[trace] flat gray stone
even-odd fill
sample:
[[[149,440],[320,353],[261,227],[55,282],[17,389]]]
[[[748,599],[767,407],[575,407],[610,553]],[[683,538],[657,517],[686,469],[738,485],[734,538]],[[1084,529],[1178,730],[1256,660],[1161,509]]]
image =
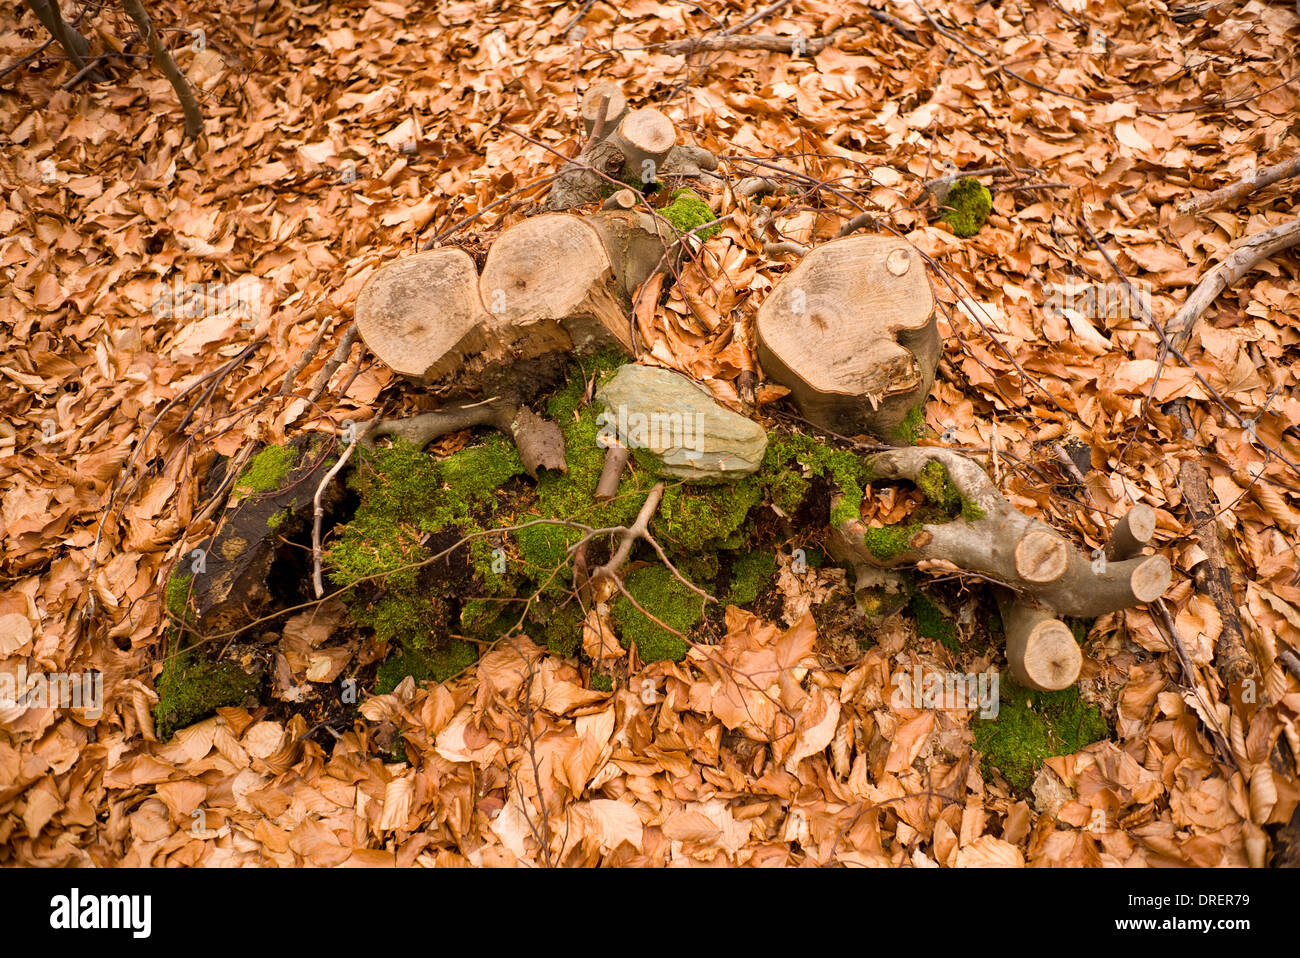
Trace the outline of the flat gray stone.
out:
[[[603,434],[632,449],[643,449],[655,456],[666,476],[708,481],[727,480],[758,471],[767,445],[766,432],[759,424],[720,405],[706,389],[683,376],[667,369],[630,364],[622,366],[611,380],[596,392],[597,411]]]

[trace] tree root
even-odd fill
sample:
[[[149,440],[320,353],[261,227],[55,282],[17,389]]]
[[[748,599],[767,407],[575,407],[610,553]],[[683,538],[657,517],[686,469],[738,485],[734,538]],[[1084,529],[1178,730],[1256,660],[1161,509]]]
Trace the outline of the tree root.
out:
[[[367,431],[364,441],[369,445],[382,436],[399,437],[421,447],[444,435],[477,426],[488,426],[504,432],[514,440],[525,469],[531,477],[536,478],[538,469],[544,468],[567,472],[563,437],[558,424],[540,417],[518,401],[505,397],[495,397],[482,401],[458,404],[408,418],[380,421]]]
[[[833,555],[856,566],[892,567],[933,561],[984,577],[1007,587],[1013,594],[1003,596],[1008,658],[1013,674],[1023,685],[1042,690],[1065,688],[1077,678],[1081,660],[1071,633],[1057,615],[1089,618],[1157,600],[1171,584],[1171,567],[1164,555],[1140,556],[1140,552],[1154,532],[1154,515],[1148,507],[1138,506],[1121,521],[1105,552],[1089,560],[1052,528],[1012,507],[975,462],[950,450],[917,447],[892,449],[866,458],[871,473],[880,479],[917,481],[930,461],[940,462],[963,501],[968,518],[920,526],[900,550],[884,556],[870,548],[867,527],[859,518],[848,519],[833,530],[829,546]]]

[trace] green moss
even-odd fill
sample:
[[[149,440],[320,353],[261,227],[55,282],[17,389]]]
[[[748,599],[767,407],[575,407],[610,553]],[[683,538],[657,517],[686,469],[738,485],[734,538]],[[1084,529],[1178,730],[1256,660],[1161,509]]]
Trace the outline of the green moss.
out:
[[[728,603],[738,606],[747,606],[766,590],[776,571],[776,558],[772,552],[755,551],[743,554],[733,563],[731,571],[732,578],[726,599]]]
[[[193,578],[193,574],[173,571],[165,586],[165,607],[172,617],[183,622],[191,622],[193,617],[188,606],[190,587]]]
[[[459,640],[451,640],[444,648],[419,651],[408,651],[388,658],[380,667],[376,675],[376,694],[388,694],[409,675],[418,683],[446,681],[472,665],[477,659],[476,649],[472,644]]]
[[[267,521],[267,525],[270,530],[275,531],[279,529],[286,519],[292,515],[292,510],[287,507],[272,514]]]
[[[841,503],[832,511],[830,522],[836,525],[860,514],[866,470],[861,459],[851,451],[837,449],[813,437],[800,434],[769,433],[767,448],[759,474],[759,481],[773,503],[788,515],[793,515],[805,498],[810,488],[808,479],[815,476],[828,478],[842,493]]]
[[[971,237],[983,226],[992,208],[992,198],[988,189],[976,179],[972,177],[966,177],[956,181],[950,188],[944,201],[944,206],[948,207],[942,218],[949,224],[955,234],[960,237]]]
[[[916,485],[918,489],[927,500],[943,509],[950,517],[960,512],[961,496],[952,482],[942,462],[936,459],[931,459],[925,464],[917,478]]]
[[[260,674],[250,674],[234,662],[216,663],[210,662],[193,649],[179,650],[167,658],[156,683],[159,699],[154,709],[155,729],[160,740],[169,739],[175,731],[210,715],[219,707],[239,705],[246,698],[256,693],[260,685]]]
[[[371,604],[362,606],[356,605],[351,609],[354,620],[360,624],[372,627],[377,638],[382,641],[397,644],[406,649],[421,650],[429,646],[433,634],[443,623],[439,608],[426,598],[416,595],[399,593],[389,595]]]
[[[604,692],[612,692],[613,688],[613,684],[612,677],[606,674],[593,669],[590,674],[589,682],[589,686],[592,690]]]
[[[923,593],[918,592],[913,595],[910,604],[910,608],[916,620],[918,635],[939,642],[954,653],[960,652],[960,648],[954,624],[945,617],[935,602]]]
[[[642,608],[647,610],[662,622],[684,635],[703,617],[703,599],[677,580],[662,564],[638,568],[626,576],[625,588]],[[687,654],[689,647],[683,640],[643,615],[627,598],[621,596],[611,608],[613,621],[620,631],[620,642],[627,648],[635,646],[642,661],[648,663],[664,660],[679,661]]]
[[[925,420],[924,401],[910,409],[900,424],[894,431],[892,437],[898,445],[914,445],[925,433]]]
[[[1098,707],[1081,700],[1077,686],[1055,692],[1033,692],[1019,686],[1007,674],[1001,676],[999,712],[995,719],[976,719],[972,725],[976,746],[983,755],[982,769],[987,779],[995,768],[1016,790],[1025,791],[1030,788],[1045,759],[1050,756],[1071,754],[1090,744],[1108,737],[1110,731]]]
[[[268,446],[255,456],[235,481],[235,492],[245,495],[267,492],[278,489],[297,459],[298,453],[294,447],[288,444]]]
[[[760,503],[763,495],[760,483],[750,476],[727,485],[705,486],[672,485],[665,490],[660,506],[650,524],[650,531],[671,554],[696,555],[719,548],[735,548],[743,543],[742,526],[751,508]]]
[[[864,532],[864,543],[876,559],[887,560],[909,550],[912,537],[922,530],[923,524],[918,522],[882,527],[865,527]]]
[[[672,194],[672,202],[658,212],[679,232],[686,233],[712,222],[718,218],[711,208],[691,189],[679,189]],[[718,224],[698,231],[694,234],[703,242],[720,231],[722,225]]]
[[[547,617],[542,636],[549,650],[555,655],[566,658],[576,655],[581,643],[583,618],[581,609],[575,601],[552,610]]]

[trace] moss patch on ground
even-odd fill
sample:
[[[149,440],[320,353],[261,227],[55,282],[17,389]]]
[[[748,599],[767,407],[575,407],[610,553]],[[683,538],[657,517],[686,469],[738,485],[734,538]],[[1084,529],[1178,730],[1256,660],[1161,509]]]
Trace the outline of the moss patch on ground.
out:
[[[195,649],[181,649],[167,658],[155,685],[159,699],[154,709],[155,731],[160,740],[167,740],[175,731],[210,715],[219,707],[240,705],[247,697],[257,694],[261,681],[260,674],[249,674],[235,662],[213,663]]]
[[[944,206],[948,208],[942,218],[952,229],[957,236],[965,238],[972,236],[984,225],[992,209],[992,199],[990,191],[974,177],[966,177],[958,180],[951,186],[944,201]]]
[[[842,495],[841,501],[831,514],[830,521],[835,525],[860,514],[864,483],[868,475],[861,457],[848,450],[838,449],[814,437],[800,434],[769,433],[767,449],[757,479],[775,505],[786,515],[794,515],[810,490],[810,480],[814,477],[824,477],[836,486]]]
[[[918,635],[938,642],[955,654],[961,650],[954,623],[947,618],[936,603],[928,596],[918,591],[912,596],[909,606],[916,620]]]
[[[193,616],[188,606],[189,596],[193,574],[173,571],[166,583],[165,590],[164,604],[166,609],[176,620],[187,623],[193,621]]]
[[[453,639],[442,648],[402,652],[388,657],[381,665],[377,673],[375,690],[377,694],[388,694],[409,675],[418,683],[446,681],[472,665],[477,659],[476,649],[471,643]]]
[[[743,554],[733,562],[731,569],[731,581],[726,600],[728,604],[739,606],[747,606],[766,590],[776,572],[776,557],[772,552],[754,551]]]
[[[637,568],[626,576],[625,588],[641,607],[651,613],[665,625],[686,635],[703,616],[703,599],[684,585],[663,565]],[[623,595],[611,607],[613,621],[620,631],[620,640],[626,649],[635,646],[642,661],[648,663],[664,660],[681,661],[689,649],[687,643],[643,614]]]
[[[1038,692],[1025,689],[1004,673],[1001,678],[999,712],[995,719],[976,719],[972,724],[976,746],[983,755],[982,770],[987,780],[995,768],[1011,786],[1022,792],[1030,788],[1045,759],[1050,756],[1071,754],[1088,745],[1108,737],[1110,730],[1099,708],[1082,700],[1077,686],[1054,692]]]

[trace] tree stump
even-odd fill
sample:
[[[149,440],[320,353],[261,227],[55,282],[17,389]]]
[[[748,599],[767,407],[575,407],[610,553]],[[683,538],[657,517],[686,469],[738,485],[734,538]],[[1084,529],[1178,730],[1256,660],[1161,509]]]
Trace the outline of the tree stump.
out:
[[[940,351],[932,291],[921,255],[904,241],[890,237],[856,236],[831,241],[812,250],[767,298],[758,311],[756,323],[758,357],[766,376],[789,389],[793,401],[807,421],[832,432],[849,436],[868,432],[892,442],[898,439],[908,413],[924,403],[932,385]]]
[[[557,425],[537,417],[524,404],[558,377],[567,358],[610,346],[632,355],[631,297],[650,274],[675,262],[682,252],[671,228],[641,210],[610,210],[582,218],[566,214],[542,214],[505,229],[490,247],[480,276],[469,254],[454,247],[419,253],[383,266],[364,284],[356,304],[356,327],[369,349],[396,372],[447,397],[483,396],[409,419],[377,423],[366,436],[367,443],[383,435],[399,436],[420,445],[449,432],[484,424],[512,435],[530,475],[540,468],[566,469],[563,445]]]

